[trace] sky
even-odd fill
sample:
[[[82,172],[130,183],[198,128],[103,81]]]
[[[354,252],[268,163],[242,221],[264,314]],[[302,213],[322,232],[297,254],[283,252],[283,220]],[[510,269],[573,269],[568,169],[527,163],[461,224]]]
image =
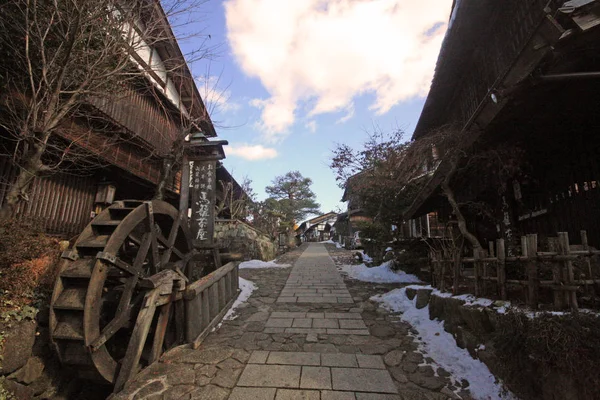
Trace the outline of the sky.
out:
[[[248,176],[260,201],[267,197],[264,189],[277,176],[296,170],[313,181],[312,187],[323,212],[347,208],[341,201],[342,194],[328,165],[333,150],[339,142],[358,149],[375,126],[387,132],[401,127],[409,140],[419,118],[433,75],[436,60],[448,23],[452,0],[209,0],[202,7],[203,20],[186,29],[202,30],[208,47],[219,47],[211,59],[194,62],[191,67],[215,125],[219,138],[229,140],[224,163],[239,183]],[[199,46],[200,38],[179,41],[184,54]]]

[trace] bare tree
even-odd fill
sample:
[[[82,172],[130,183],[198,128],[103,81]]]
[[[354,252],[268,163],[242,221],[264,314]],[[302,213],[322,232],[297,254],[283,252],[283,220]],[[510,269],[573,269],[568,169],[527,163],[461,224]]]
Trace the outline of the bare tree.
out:
[[[465,133],[450,126],[446,126],[420,139],[407,143],[403,142],[402,131],[398,130],[390,135],[377,131],[371,134],[360,150],[355,150],[345,145],[339,145],[334,151],[330,166],[336,173],[336,177],[341,186],[349,189],[362,200],[364,210],[376,221],[382,221],[387,224],[400,224],[404,219],[404,212],[411,204],[419,190],[431,179],[435,179],[457,220],[457,226],[461,234],[475,250],[480,251],[482,247],[476,235],[469,230],[466,213],[481,215],[495,222],[500,218],[488,203],[475,201],[459,201],[456,195],[457,183],[476,174],[484,177],[489,186],[498,188],[499,191],[505,190],[507,180],[520,172],[522,164],[522,153],[517,146],[492,146],[474,142]]]
[[[255,200],[255,195],[251,187],[252,181],[246,176],[237,190],[236,185],[231,181],[221,180],[217,181],[224,199],[217,204],[217,215],[227,210],[231,220],[246,220],[250,213],[251,208]]]
[[[446,126],[439,129],[422,138],[412,142],[407,152],[407,165],[416,164],[422,161],[424,157],[433,154],[437,161],[434,178],[438,182],[443,194],[447,199],[453,213],[456,217],[459,231],[476,252],[480,252],[483,247],[474,233],[469,230],[467,218],[465,211],[472,215],[480,215],[495,224],[501,220],[502,216],[494,212],[494,206],[485,201],[459,201],[456,194],[463,184],[476,177],[483,178],[486,187],[495,189],[498,194],[503,194],[506,190],[507,181],[523,171],[524,161],[522,149],[516,144],[492,144],[481,141],[474,143],[472,139],[473,135],[450,126]]]
[[[30,184],[36,176],[62,171],[66,165],[75,161],[80,166],[101,166],[101,158],[80,146],[91,132],[104,138],[104,147],[126,139],[133,143],[130,130],[123,136],[123,129],[104,117],[97,109],[126,96],[131,88],[142,88],[153,95],[161,98],[161,105],[168,101],[167,88],[156,84],[158,75],[179,74],[186,61],[176,57],[153,65],[152,51],[155,47],[168,44],[173,39],[169,31],[191,22],[190,17],[204,0],[167,0],[160,3],[156,0],[132,2],[84,0],[9,0],[0,6],[0,89],[0,128],[9,142],[2,153],[10,156],[18,171],[16,180],[9,186],[0,217],[12,215],[19,200],[26,199]],[[198,48],[188,55],[188,60],[208,57],[213,50],[201,39]],[[174,114],[186,119],[184,111],[180,111]],[[149,154],[163,158],[169,154]],[[172,119],[173,110],[164,113]],[[175,145],[173,151],[178,152],[181,146]],[[188,121],[186,126],[191,127],[194,123]],[[163,138],[169,143],[173,138]]]

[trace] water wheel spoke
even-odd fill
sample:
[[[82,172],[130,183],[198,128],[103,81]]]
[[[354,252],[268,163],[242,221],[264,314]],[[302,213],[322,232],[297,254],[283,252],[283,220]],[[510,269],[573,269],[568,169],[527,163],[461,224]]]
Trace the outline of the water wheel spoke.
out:
[[[96,258],[105,261],[113,265],[121,270],[126,272],[130,275],[137,276],[140,274],[140,269],[133,266],[124,261],[118,257],[114,255],[107,252],[98,252]]]
[[[151,257],[152,263],[150,269],[150,275],[157,273],[160,269],[161,262],[158,243],[157,237],[159,234],[155,222],[153,208],[151,202],[146,202],[147,211],[148,219],[147,219],[149,234],[151,238]]]
[[[121,312],[105,326],[100,335],[91,345],[91,350],[94,352],[103,345],[120,329],[128,324],[131,316],[132,306],[129,306]]]
[[[177,236],[177,232],[179,229],[179,220],[176,220],[167,240],[161,233],[157,233],[157,238],[160,243],[166,248],[162,256],[161,265],[164,265],[169,262],[172,252],[181,260],[185,259],[185,255],[174,246]]]
[[[144,234],[141,244],[132,267],[134,271],[137,271],[137,274],[130,278],[126,283],[117,308],[117,316],[114,318],[118,318],[121,313],[125,312],[125,311],[129,305],[139,277],[143,270],[143,265],[147,257],[151,242],[150,234]]]

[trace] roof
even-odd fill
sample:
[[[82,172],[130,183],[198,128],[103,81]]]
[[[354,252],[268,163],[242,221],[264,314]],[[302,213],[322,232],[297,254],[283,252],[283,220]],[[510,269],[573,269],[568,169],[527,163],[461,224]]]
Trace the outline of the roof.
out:
[[[178,60],[177,67],[170,71],[171,78],[181,80],[178,86],[182,102],[193,118],[199,122],[198,124],[203,133],[208,137],[215,137],[217,134],[209,114],[199,92],[193,76],[178,43],[175,35],[168,21],[166,14],[159,1],[155,1],[156,12],[156,16],[159,20],[160,26],[166,35],[165,40],[158,41],[154,46],[163,60]]]
[[[364,174],[371,169],[367,169],[362,171],[361,171],[347,178],[345,185],[344,192],[341,201],[343,202],[348,201],[349,192],[352,190],[352,181],[357,179],[359,177]]]
[[[333,212],[329,212],[329,213],[324,214],[309,220],[307,222],[311,224],[311,225],[318,224],[327,220],[331,218],[336,217],[337,219],[337,213]]]
[[[435,69],[434,77],[424,107],[413,134],[413,139],[417,139],[432,129],[446,123],[446,117],[452,105],[452,100],[461,84],[461,76],[471,73],[469,69],[464,67],[471,61],[475,49],[484,41],[494,9],[489,0],[466,0],[454,1],[451,13],[449,27],[441,47]]]
[[[418,139],[439,128],[451,124],[457,124],[462,128],[477,110],[482,101],[512,67],[515,60],[523,50],[547,15],[546,7],[555,8],[563,4],[565,0],[538,0],[501,2],[494,0],[456,0],[453,6],[450,23],[437,60],[433,81],[422,112],[413,134],[413,139]]]

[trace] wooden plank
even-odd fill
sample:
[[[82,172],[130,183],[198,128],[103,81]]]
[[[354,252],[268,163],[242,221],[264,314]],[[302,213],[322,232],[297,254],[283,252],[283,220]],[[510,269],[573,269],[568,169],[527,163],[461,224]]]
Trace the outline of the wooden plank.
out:
[[[135,326],[131,335],[128,347],[116,380],[113,392],[116,393],[122,390],[128,381],[133,378],[137,370],[138,365],[146,340],[152,321],[156,309],[155,302],[159,295],[159,290],[156,289],[146,294],[144,298],[143,306],[138,315]]]
[[[480,270],[481,264],[479,260],[481,256],[480,252],[478,249],[474,249],[473,252],[474,257],[475,261],[474,266],[475,290],[475,296],[477,297],[481,296],[482,292],[481,287]]]
[[[219,301],[218,302],[220,311],[227,303],[228,299],[226,298],[225,281],[225,276],[219,280],[217,284],[218,286],[218,297]]]
[[[507,300],[506,280],[505,257],[505,246],[504,239],[498,239],[496,243],[497,247],[498,262],[497,267],[498,284],[499,286],[500,296],[502,300]]]
[[[538,245],[537,240],[537,234],[531,234],[527,236],[527,255],[530,260],[529,260],[527,264],[528,284],[528,300],[529,304],[532,308],[537,309],[538,302],[539,298],[539,287],[537,265],[537,259],[535,258],[537,250]]]
[[[208,321],[205,325],[203,322],[204,318],[203,311],[203,293],[202,293],[192,299],[185,301],[185,309],[186,317],[185,332],[186,342],[192,342],[204,329],[208,325]]]
[[[210,319],[212,320],[219,312],[219,301],[218,282],[215,282],[207,291],[209,295],[209,311]]]
[[[223,279],[224,283],[225,293],[225,297],[228,302],[230,300],[232,296],[231,285],[231,278],[232,274],[230,271]]]
[[[152,347],[149,358],[149,364],[150,364],[158,360],[162,352],[164,340],[167,329],[168,324],[170,315],[171,306],[173,302],[170,302],[160,308],[160,313],[157,322],[156,328],[154,333],[154,337]]]
[[[201,316],[202,322],[201,327],[202,327],[201,331],[207,328],[210,323],[211,319],[210,318],[210,298],[208,290],[204,290],[200,295],[202,299],[201,304]]]
[[[563,272],[565,279],[565,286],[569,286],[574,280],[574,274],[573,265],[571,261],[565,261],[565,267]],[[559,232],[559,239],[561,247],[563,254],[568,255],[570,254],[570,248],[569,237],[567,232]],[[567,300],[567,304],[569,304],[572,310],[578,310],[578,304],[576,294],[576,292],[572,291],[570,292],[565,292],[565,296]]]
[[[192,349],[197,349],[200,345],[204,339],[212,329],[215,326],[219,323],[238,297],[239,290],[234,296],[225,306],[211,321],[208,325],[206,329],[196,338],[192,344]]]
[[[185,297],[190,299],[196,296],[200,293],[205,290],[231,271],[238,268],[239,262],[230,262],[217,270],[212,272],[209,274],[194,282],[187,287]]]

